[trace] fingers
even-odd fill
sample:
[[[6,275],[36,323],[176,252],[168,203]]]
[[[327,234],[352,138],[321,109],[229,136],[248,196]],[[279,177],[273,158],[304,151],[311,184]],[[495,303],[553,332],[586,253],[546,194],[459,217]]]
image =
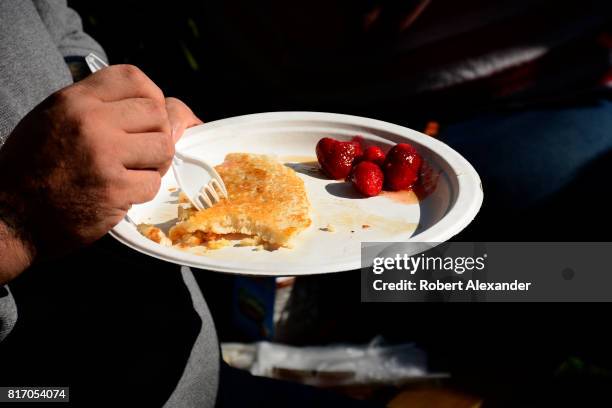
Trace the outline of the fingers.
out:
[[[149,98],[129,98],[105,104],[104,109],[108,109],[114,120],[114,124],[124,131],[130,133],[158,132],[162,132],[170,135],[171,129],[166,104]]]
[[[165,99],[165,103],[171,128],[172,137],[175,143],[182,135],[185,129],[203,123],[192,111],[188,106],[178,99],[170,97]]]
[[[101,100],[105,102],[111,102],[131,98],[149,98],[163,103],[164,99],[163,93],[160,88],[139,69],[131,65],[114,65],[96,72],[77,84],[90,90]]]
[[[119,159],[126,169],[148,169],[155,170],[162,174],[166,171],[171,161],[174,154],[174,143],[168,134],[159,132],[151,132],[149,133],[127,133],[122,136],[125,140],[122,140],[121,147],[118,151]]]
[[[109,153],[105,157],[113,157],[116,165],[123,169],[117,173],[124,175],[119,182],[114,183],[116,191],[115,198],[121,200],[117,203],[123,208],[132,204],[143,203],[153,199],[159,188],[161,178],[170,166],[174,153],[174,143],[182,134],[186,128],[202,123],[184,103],[175,98],[164,98],[162,91],[143,73],[135,67],[127,65],[108,67],[94,74],[85,80],[75,85],[75,92],[82,92],[102,102],[94,111],[103,119],[96,120],[100,127],[113,127],[116,131],[107,133],[104,150]],[[108,138],[109,133],[115,136]]]
[[[147,202],[153,199],[159,190],[161,183],[161,177],[160,173],[154,170],[128,170],[127,174],[125,175],[128,188],[126,188],[124,197],[128,200],[127,207],[133,204],[138,204]]]

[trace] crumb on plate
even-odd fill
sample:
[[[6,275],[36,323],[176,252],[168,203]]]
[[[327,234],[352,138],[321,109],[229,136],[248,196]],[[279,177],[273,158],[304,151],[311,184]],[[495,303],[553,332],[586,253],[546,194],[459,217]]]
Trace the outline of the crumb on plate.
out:
[[[183,204],[187,204],[190,203],[189,199],[185,193],[181,191],[179,194],[179,200],[178,198],[179,203]]]
[[[137,226],[138,231],[144,236],[155,242],[164,246],[172,246],[172,242],[164,233],[161,229],[153,225],[149,224],[142,223]]]

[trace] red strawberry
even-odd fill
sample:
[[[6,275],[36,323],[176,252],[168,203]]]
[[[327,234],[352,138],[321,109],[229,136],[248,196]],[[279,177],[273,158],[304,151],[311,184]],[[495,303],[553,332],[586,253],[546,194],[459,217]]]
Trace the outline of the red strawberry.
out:
[[[363,152],[363,148],[364,140],[362,136],[355,136],[351,139],[351,143],[355,144],[358,149],[358,150],[360,153],[359,154],[360,157]]]
[[[353,168],[350,179],[354,187],[362,194],[369,197],[378,195],[382,189],[384,178],[383,173],[379,166],[371,162],[366,161],[362,161]]]
[[[385,155],[381,148],[377,146],[371,146],[366,148],[361,159],[363,161],[369,161],[374,163],[382,167],[384,163],[385,159]]]
[[[419,172],[422,164],[422,159],[416,150],[412,145],[405,143],[400,143],[393,147],[387,154],[383,167],[385,177],[386,187],[390,190],[395,191],[408,189],[412,188],[417,181],[419,176]]]
[[[363,154],[363,149],[362,144],[358,141],[352,140],[354,141],[346,142],[352,144],[355,148],[356,159],[362,156]]]
[[[350,174],[354,160],[362,155],[361,145],[357,142],[343,142],[330,138],[323,138],[318,143],[316,147],[316,152],[317,158],[322,169],[331,179],[344,179]]]

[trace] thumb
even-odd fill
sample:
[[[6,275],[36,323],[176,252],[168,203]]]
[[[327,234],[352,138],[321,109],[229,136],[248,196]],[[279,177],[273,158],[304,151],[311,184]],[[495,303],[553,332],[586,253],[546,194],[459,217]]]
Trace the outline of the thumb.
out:
[[[189,107],[177,98],[170,97],[165,99],[167,111],[171,129],[173,141],[176,143],[183,133],[185,129],[203,123],[192,111]]]

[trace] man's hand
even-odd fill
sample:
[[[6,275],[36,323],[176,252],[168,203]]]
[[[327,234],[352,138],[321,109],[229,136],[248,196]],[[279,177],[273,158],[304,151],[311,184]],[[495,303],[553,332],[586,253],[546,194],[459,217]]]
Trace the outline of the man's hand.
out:
[[[63,253],[75,247],[95,241],[117,224],[133,204],[146,202],[153,198],[159,189],[161,176],[167,171],[174,153],[174,137],[178,138],[185,128],[200,122],[182,102],[172,98],[165,99],[161,90],[143,73],[133,66],[117,65],[102,70],[80,82],[56,92],[29,113],[18,125],[0,151],[0,232],[17,240],[22,245],[10,244],[28,249],[26,257],[32,259]],[[0,260],[0,276],[3,268]]]
[[[171,128],[171,132],[173,140],[176,143],[183,133],[185,129],[203,123],[199,118],[194,115],[190,108],[177,98],[170,97],[166,99],[166,108],[168,115]]]

